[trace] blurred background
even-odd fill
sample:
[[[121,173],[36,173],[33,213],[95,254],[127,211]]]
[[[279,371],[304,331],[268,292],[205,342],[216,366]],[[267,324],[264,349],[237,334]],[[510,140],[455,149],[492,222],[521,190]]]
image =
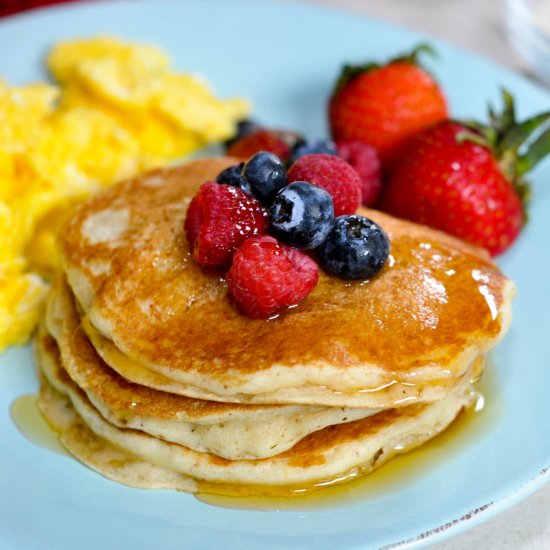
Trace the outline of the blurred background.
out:
[[[414,28],[446,40],[468,50],[476,51],[497,62],[550,86],[550,0],[414,0],[315,0],[297,0],[303,2],[336,8],[390,21],[396,24]],[[0,17],[35,9],[42,6],[68,3],[83,0],[0,0]],[[171,0],[182,2],[187,0]],[[113,0],[99,0],[106,2]]]

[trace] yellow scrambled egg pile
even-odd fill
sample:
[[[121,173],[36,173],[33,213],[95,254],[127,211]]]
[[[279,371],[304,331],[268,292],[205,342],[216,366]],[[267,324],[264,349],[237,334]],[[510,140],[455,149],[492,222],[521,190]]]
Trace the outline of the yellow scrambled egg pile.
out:
[[[241,99],[219,100],[202,80],[196,77],[173,72],[168,55],[155,46],[129,43],[108,37],[59,43],[49,54],[46,64],[57,84],[37,84],[15,87],[0,81],[0,351],[9,345],[25,342],[37,324],[47,287],[44,280],[57,264],[55,233],[73,206],[96,190],[142,171],[179,158],[210,143],[226,139],[234,133],[236,122],[248,114],[248,103]]]

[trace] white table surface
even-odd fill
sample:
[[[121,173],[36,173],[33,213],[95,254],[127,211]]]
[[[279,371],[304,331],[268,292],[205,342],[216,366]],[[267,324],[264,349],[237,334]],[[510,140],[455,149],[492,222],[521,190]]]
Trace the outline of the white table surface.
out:
[[[502,65],[532,77],[530,69],[507,41],[503,22],[504,0],[304,0],[314,3],[374,17],[419,30],[483,55]],[[500,515],[449,540],[432,546],[436,550],[550,550],[550,485],[540,490],[522,502]]]

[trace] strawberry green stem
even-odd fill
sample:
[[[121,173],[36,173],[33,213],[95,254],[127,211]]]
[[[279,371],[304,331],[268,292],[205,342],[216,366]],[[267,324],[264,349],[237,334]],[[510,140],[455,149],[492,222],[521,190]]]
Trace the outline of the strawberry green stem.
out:
[[[520,177],[524,174],[532,170],[537,163],[548,154],[550,153],[550,126],[538,136],[529,146],[526,152],[518,157],[516,167],[516,174]]]
[[[375,62],[367,62],[357,65],[345,64],[343,67],[332,93],[333,97],[347,84],[352,80],[364,73],[382,67],[382,64]],[[389,60],[386,64],[399,63],[408,63],[416,65],[420,67],[427,72],[420,62],[419,59],[422,54],[427,54],[433,57],[437,57],[436,52],[432,46],[426,43],[420,43],[411,50],[411,52],[402,54]]]

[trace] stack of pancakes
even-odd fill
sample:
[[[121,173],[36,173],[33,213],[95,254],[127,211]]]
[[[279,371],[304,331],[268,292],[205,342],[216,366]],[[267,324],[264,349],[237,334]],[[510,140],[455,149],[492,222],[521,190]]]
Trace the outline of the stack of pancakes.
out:
[[[187,205],[200,185],[234,162],[228,158],[198,160],[184,166],[157,171],[110,188],[81,207],[65,226],[60,237],[63,271],[51,290],[45,322],[37,338],[36,348],[41,380],[40,409],[75,457],[108,477],[134,486],[238,494],[287,494],[369,472],[399,452],[413,448],[439,433],[476,398],[471,383],[482,374],[485,353],[500,339],[509,326],[514,287],[482,251],[439,232],[373,211],[362,212],[382,225],[391,239],[391,256],[381,273],[369,281],[349,282],[321,273],[318,285],[302,304],[270,320],[253,320],[242,314],[231,300],[223,276],[203,270],[191,258],[183,229]]]

